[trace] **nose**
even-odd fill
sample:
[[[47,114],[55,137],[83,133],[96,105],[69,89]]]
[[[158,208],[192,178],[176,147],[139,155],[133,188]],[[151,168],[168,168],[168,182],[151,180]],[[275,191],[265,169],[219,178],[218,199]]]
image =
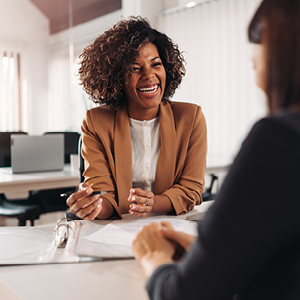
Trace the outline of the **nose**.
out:
[[[146,79],[150,79],[154,77],[155,77],[155,73],[153,69],[151,68],[147,68],[149,69],[145,69],[144,72],[143,77]]]

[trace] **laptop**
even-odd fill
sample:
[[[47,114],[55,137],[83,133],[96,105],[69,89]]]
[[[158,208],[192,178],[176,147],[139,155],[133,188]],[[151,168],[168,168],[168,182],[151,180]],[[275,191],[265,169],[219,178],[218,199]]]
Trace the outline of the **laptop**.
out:
[[[11,134],[11,159],[12,173],[16,173],[39,172],[47,171],[62,170],[64,166],[64,134],[52,134],[37,136],[23,135],[19,135]]]

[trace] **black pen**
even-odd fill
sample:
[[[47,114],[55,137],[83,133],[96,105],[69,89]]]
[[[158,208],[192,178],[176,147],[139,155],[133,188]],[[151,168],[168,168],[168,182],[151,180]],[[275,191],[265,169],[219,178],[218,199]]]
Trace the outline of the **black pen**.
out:
[[[74,193],[73,191],[70,191],[60,194],[61,197],[66,198],[67,198]],[[101,191],[93,191],[91,195],[88,196],[90,196],[94,195],[101,194]]]

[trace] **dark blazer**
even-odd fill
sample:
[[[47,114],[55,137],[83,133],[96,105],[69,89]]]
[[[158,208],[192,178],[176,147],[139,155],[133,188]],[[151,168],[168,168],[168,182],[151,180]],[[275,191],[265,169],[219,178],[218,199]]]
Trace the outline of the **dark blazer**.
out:
[[[168,196],[177,215],[185,213],[192,209],[194,205],[202,202],[201,194],[203,190],[206,165],[207,139],[206,122],[200,107],[194,104],[168,101],[170,102],[160,104],[159,113],[159,118],[161,138],[161,148],[157,165],[154,194],[164,194]],[[130,128],[128,113],[126,106],[117,111],[101,107],[97,107],[87,111],[82,127],[83,144],[82,153],[85,160],[85,170],[84,174],[86,182],[95,190],[107,191],[104,197],[110,201],[119,216],[123,213],[128,213],[130,204],[127,200],[132,183],[132,158]]]
[[[221,188],[217,198],[206,214],[198,229],[199,237],[191,250],[181,263],[161,266],[153,274],[148,284],[148,290],[151,299],[177,300],[181,299],[222,300],[291,300],[300,299],[300,204],[299,187],[300,165],[300,114],[290,113],[284,113],[279,115],[263,119],[256,124],[245,141],[230,170]]]

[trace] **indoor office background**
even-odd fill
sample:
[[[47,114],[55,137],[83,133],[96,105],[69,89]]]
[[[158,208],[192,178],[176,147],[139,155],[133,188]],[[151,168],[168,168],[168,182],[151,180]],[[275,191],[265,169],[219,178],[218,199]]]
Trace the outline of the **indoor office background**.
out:
[[[225,156],[234,156],[254,122],[266,114],[264,95],[256,86],[251,60],[251,46],[247,40],[247,25],[260,0],[205,0],[192,2],[187,0],[22,0],[0,0],[0,131],[23,131],[36,135],[49,131],[80,131],[81,122],[86,110],[95,105],[82,90],[76,75],[79,65],[79,55],[85,46],[91,43],[99,35],[119,20],[121,16],[140,15],[149,19],[152,26],[169,35],[184,53],[187,73],[180,87],[174,95],[173,100],[196,103],[202,107],[207,121],[208,131],[208,155]]]

